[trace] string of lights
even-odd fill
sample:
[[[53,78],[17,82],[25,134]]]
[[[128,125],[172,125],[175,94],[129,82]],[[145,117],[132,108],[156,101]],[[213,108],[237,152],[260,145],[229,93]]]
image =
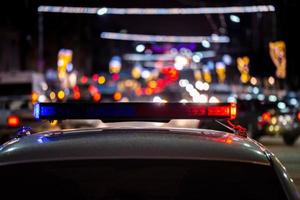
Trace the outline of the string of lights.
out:
[[[129,61],[158,61],[156,60],[165,61],[173,61],[177,55],[178,54],[137,54],[131,53],[133,54],[125,54],[123,57],[124,60]],[[214,51],[202,51],[200,52],[194,52],[201,55],[201,58],[205,58],[214,57],[216,56],[216,52]]]
[[[122,33],[110,32],[102,32],[100,36],[103,39],[120,40],[133,41],[154,42],[159,42],[180,43],[203,43],[203,41],[210,43],[229,43],[231,39],[227,36],[221,36],[214,34],[211,36],[175,36],[159,35],[155,35],[135,34]]]
[[[85,14],[95,14],[102,15],[106,14],[117,15],[183,15],[206,14],[222,14],[243,13],[247,13],[268,12],[275,12],[275,7],[272,5],[266,5],[244,6],[218,7],[209,7],[187,8],[108,8],[104,7],[100,8],[94,7],[80,7],[58,6],[47,6],[43,5],[38,7],[38,12],[55,13],[62,13]]]

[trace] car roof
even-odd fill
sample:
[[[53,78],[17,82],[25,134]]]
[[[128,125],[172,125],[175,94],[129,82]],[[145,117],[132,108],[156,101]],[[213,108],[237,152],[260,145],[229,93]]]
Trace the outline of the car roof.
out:
[[[0,165],[49,161],[79,160],[102,159],[175,159],[233,161],[253,163],[265,165],[271,165],[265,153],[264,147],[255,142],[251,139],[229,133],[211,130],[201,129],[174,128],[164,127],[150,127],[130,127],[110,126],[105,128],[82,129],[59,131],[47,132],[35,134],[14,139],[4,144],[0,148]]]

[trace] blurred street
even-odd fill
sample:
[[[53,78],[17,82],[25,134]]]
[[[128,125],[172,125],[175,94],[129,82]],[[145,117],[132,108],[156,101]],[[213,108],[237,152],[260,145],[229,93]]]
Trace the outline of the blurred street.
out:
[[[262,138],[260,142],[272,151],[279,159],[287,169],[289,173],[289,174],[293,179],[298,189],[299,191],[300,189],[300,155],[299,157],[300,151],[300,142],[299,138],[293,147],[287,146],[284,144],[281,137],[264,137],[266,138]]]

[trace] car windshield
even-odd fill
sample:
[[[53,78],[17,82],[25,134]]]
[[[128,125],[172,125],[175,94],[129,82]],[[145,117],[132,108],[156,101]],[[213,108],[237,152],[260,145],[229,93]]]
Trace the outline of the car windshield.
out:
[[[246,163],[219,161],[154,160],[108,160],[104,161],[72,161],[25,164],[1,167],[1,172],[0,179],[2,184],[13,190],[17,187],[19,192],[12,192],[8,189],[2,190],[2,195],[7,194],[12,198],[21,197],[24,199],[30,199],[39,197],[53,199],[111,199],[115,200],[128,199],[207,199],[215,200],[219,199],[254,200],[263,199],[282,200],[287,199],[276,175],[271,166]]]

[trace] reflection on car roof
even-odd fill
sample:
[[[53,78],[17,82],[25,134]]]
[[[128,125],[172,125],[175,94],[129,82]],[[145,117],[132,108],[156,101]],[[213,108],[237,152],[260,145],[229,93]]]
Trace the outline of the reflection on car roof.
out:
[[[229,133],[217,131],[201,129],[161,128],[111,128],[81,129],[65,131],[49,132],[35,134],[12,140],[1,147],[0,152],[0,161],[1,165],[16,163],[65,160],[107,159],[186,159],[199,160],[203,159],[212,160],[222,160],[248,162],[266,165],[270,164],[266,156],[263,148],[251,139],[242,137]]]

